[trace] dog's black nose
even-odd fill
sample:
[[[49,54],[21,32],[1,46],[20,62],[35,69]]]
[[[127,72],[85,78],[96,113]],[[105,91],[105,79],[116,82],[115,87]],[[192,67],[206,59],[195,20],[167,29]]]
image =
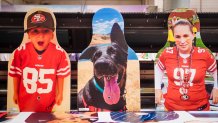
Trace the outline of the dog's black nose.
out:
[[[95,70],[95,74],[96,72],[99,76],[104,75],[113,75],[117,73],[117,68],[115,64],[109,61],[103,60],[99,60],[98,62],[97,60],[94,66]]]

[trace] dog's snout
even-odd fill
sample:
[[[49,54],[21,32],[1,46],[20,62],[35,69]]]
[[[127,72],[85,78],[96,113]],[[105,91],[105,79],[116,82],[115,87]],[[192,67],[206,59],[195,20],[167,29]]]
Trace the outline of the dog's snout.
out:
[[[108,69],[110,66],[109,64],[111,64],[103,60],[100,60],[96,62],[95,65],[96,70]]]
[[[105,75],[112,75],[117,73],[117,69],[115,64],[109,61],[102,60],[98,60],[95,64],[94,66],[96,71],[98,75],[101,74],[100,76]]]

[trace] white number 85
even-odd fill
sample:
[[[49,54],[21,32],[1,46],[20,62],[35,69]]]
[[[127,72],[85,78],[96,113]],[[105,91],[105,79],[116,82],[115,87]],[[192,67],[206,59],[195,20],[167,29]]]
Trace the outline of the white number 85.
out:
[[[23,69],[23,80],[24,86],[26,89],[27,93],[33,93],[38,92],[40,94],[44,93],[48,93],[51,92],[53,84],[53,81],[50,79],[46,79],[44,78],[45,74],[54,74],[54,69],[39,69],[39,73],[35,68],[31,68],[27,67]],[[47,84],[47,88],[46,89],[40,88],[37,89],[37,85],[36,83],[37,81],[43,84]],[[31,74],[32,75],[32,79],[30,79],[28,78],[28,74]],[[31,85],[29,89],[28,83],[29,84]]]

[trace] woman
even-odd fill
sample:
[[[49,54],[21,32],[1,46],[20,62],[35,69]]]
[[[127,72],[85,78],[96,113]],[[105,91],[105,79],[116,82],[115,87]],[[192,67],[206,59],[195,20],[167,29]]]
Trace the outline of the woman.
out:
[[[209,110],[209,103],[208,99],[209,97],[206,91],[205,86],[205,80],[204,82],[206,71],[213,75],[214,80],[214,87],[211,95],[213,98],[213,102],[214,104],[218,103],[218,97],[217,74],[217,70],[216,61],[210,52],[206,48],[202,48],[193,46],[193,42],[195,37],[193,30],[193,26],[188,20],[180,19],[173,24],[172,28],[173,34],[175,41],[176,47],[169,47],[164,50],[160,56],[155,67],[155,102],[159,104],[161,103],[162,94],[161,89],[161,84],[164,73],[164,70],[166,70],[168,78],[168,85],[167,92],[164,96],[165,100],[164,104],[166,110],[170,111],[175,110]]]

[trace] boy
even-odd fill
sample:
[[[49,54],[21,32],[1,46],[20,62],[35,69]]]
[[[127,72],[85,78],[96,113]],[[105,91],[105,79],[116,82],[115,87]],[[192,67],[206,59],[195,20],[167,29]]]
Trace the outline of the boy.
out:
[[[11,66],[9,71],[9,75],[13,77],[14,89],[14,94],[13,98],[14,102],[18,105],[21,112],[25,111],[42,112],[51,112],[54,104],[60,105],[63,99],[63,86],[64,78],[70,75],[70,67],[67,60],[64,50],[58,45],[51,43],[52,38],[53,40],[55,27],[53,16],[50,13],[42,10],[38,11],[35,11],[27,17],[27,28],[25,31],[28,35],[29,42],[23,44],[15,50],[14,55]]]

